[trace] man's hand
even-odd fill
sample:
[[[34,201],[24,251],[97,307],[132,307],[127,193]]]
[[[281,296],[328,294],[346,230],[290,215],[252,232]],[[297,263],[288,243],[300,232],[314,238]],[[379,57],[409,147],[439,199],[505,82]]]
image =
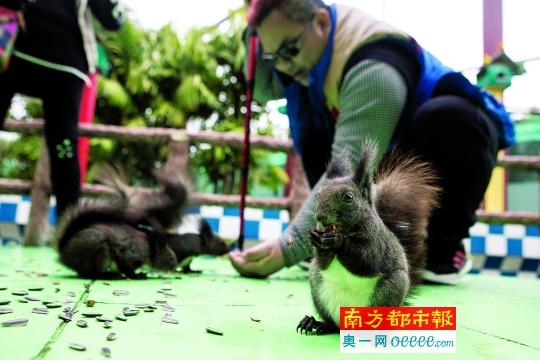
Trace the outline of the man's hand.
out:
[[[277,241],[266,241],[241,252],[239,251],[233,251],[228,253],[229,258],[234,268],[243,276],[252,277],[263,278],[279,270],[284,267],[284,260],[279,242]]]

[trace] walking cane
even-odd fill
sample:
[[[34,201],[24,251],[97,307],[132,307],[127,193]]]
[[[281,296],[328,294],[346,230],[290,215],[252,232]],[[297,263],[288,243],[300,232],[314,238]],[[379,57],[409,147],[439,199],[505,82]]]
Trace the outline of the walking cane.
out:
[[[244,119],[244,136],[242,156],[242,167],[240,183],[240,226],[238,242],[238,248],[243,251],[244,240],[245,236],[244,215],[249,165],[250,141],[249,143],[250,131],[251,107],[255,77],[256,57],[258,45],[258,38],[254,29],[250,29],[248,53],[248,63],[246,87],[246,111]]]

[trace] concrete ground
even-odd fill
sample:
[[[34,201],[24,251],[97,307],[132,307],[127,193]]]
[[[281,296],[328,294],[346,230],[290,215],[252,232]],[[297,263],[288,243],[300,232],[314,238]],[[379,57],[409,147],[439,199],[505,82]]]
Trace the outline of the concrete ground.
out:
[[[28,318],[26,326],[0,327],[0,359],[104,359],[101,348],[108,347],[112,359],[311,359],[358,358],[384,360],[399,356],[408,359],[443,357],[447,359],[540,359],[540,281],[526,279],[469,275],[460,286],[422,286],[412,304],[419,306],[457,306],[457,353],[444,355],[426,354],[339,354],[339,335],[307,336],[295,333],[297,323],[305,314],[313,314],[306,272],[297,267],[284,270],[266,280],[245,279],[238,276],[225,258],[197,258],[191,268],[203,270],[201,275],[166,274],[143,280],[92,281],[77,279],[72,272],[58,263],[54,251],[47,248],[2,247],[0,251],[0,301],[11,301],[0,307],[12,309],[11,313],[0,314],[0,322],[18,318]],[[157,308],[152,313],[140,309],[138,314],[121,321],[114,318],[124,307],[157,303]],[[88,326],[84,329],[76,324],[85,312],[100,313],[113,320],[109,329],[94,318],[86,318]],[[63,302],[62,307],[49,309],[47,314],[32,313],[32,308],[43,307],[42,300]],[[71,322],[65,322],[57,317],[67,305],[78,310]],[[27,303],[19,302],[25,295],[13,295],[20,290],[26,291],[30,297]],[[223,336],[207,333],[207,326],[223,331]],[[84,344],[85,351],[70,349],[70,343]],[[85,305],[86,300],[95,300],[92,308]],[[115,340],[106,340],[111,331],[115,333]],[[115,296],[115,290],[126,291]]]

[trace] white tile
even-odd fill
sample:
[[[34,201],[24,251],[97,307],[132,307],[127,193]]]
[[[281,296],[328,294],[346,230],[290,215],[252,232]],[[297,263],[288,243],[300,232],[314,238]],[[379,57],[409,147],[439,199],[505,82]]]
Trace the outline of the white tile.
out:
[[[0,237],[5,238],[15,239],[19,240],[23,240],[22,234],[20,233],[18,225],[17,225],[13,223],[0,223]]]
[[[17,207],[15,221],[16,224],[27,224],[29,217],[30,213],[31,203],[29,202],[22,202],[17,205]]]
[[[245,208],[245,213],[244,211],[245,219],[248,220],[253,220],[255,221],[264,219],[263,218],[263,209],[249,208]]]
[[[524,237],[522,241],[522,254],[523,258],[534,259],[540,259],[540,238],[536,237]]]
[[[223,216],[223,207],[217,206],[208,206],[202,205],[200,209],[200,214],[202,217],[219,218]]]
[[[509,238],[521,238],[525,237],[526,229],[524,225],[514,224],[506,224],[508,225],[504,225],[504,235]]]
[[[486,255],[491,256],[505,256],[507,253],[507,240],[505,236],[499,235],[489,235],[486,239]]]
[[[489,232],[489,225],[484,223],[475,223],[469,230],[470,236],[486,236]]]
[[[470,238],[465,238],[464,240],[463,238],[463,243],[465,250],[466,254],[470,254],[471,252],[471,243]]]
[[[275,240],[279,238],[282,234],[281,229],[281,222],[278,220],[271,220],[267,219],[261,221],[259,225],[259,240]]]
[[[22,196],[18,195],[1,195],[0,198],[0,203],[18,203],[22,201]]]
[[[179,225],[177,229],[177,233],[181,234],[190,233],[199,233],[200,219],[200,217],[192,214],[188,214],[190,215],[187,215],[182,218],[182,223]]]
[[[219,228],[218,235],[224,238],[237,240],[239,233],[239,217],[229,217],[227,216],[220,219],[219,224]]]
[[[499,270],[493,269],[484,269],[480,271],[480,274],[483,276],[501,276],[501,274]]]
[[[280,221],[288,223],[290,220],[290,215],[288,211],[286,210],[281,210],[280,213]]]
[[[518,271],[517,277],[520,278],[527,279],[531,279],[536,280],[537,278],[537,273],[533,272],[525,271],[520,271],[519,273]]]

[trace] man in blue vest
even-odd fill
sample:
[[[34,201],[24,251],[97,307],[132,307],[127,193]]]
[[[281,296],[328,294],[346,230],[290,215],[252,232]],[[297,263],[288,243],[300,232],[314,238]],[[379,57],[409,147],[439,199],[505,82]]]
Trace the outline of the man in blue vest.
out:
[[[376,139],[380,155],[396,147],[404,151],[411,151],[432,164],[439,174],[442,191],[440,206],[433,214],[428,229],[428,261],[424,275],[426,280],[455,285],[460,276],[468,271],[471,263],[466,257],[462,241],[475,221],[475,210],[479,207],[496,161],[497,150],[508,147],[515,142],[513,124],[503,106],[490,95],[472,84],[465,78],[442,64],[405,33],[373,18],[359,9],[338,5],[328,6],[320,0],[251,0],[248,13],[249,24],[259,35],[261,46],[256,76],[255,100],[262,101],[285,97],[294,147],[301,157],[307,177],[313,189],[326,180],[325,167],[332,155],[347,147],[353,150],[352,160],[357,161],[363,139]],[[229,253],[232,264],[242,275],[264,277],[286,266],[291,266],[310,256],[312,252],[308,230],[314,228],[314,190],[280,239],[263,243],[245,251]]]

